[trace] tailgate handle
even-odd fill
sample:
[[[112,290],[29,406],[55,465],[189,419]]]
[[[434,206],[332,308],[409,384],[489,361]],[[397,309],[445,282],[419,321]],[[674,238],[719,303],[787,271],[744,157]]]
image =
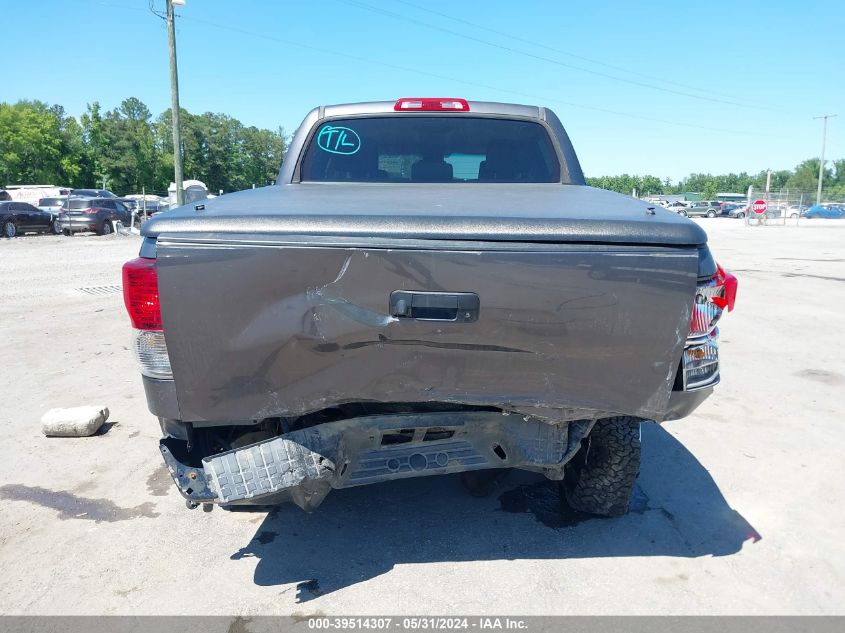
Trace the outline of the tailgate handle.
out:
[[[395,317],[421,320],[444,321],[475,322],[478,317],[480,302],[477,294],[466,292],[457,293],[435,292],[405,291],[395,290],[390,295],[390,314]]]

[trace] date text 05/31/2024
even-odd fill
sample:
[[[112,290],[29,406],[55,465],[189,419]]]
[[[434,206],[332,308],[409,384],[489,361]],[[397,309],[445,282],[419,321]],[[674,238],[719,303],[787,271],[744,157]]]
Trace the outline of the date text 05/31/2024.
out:
[[[308,619],[308,628],[314,630],[397,630],[401,631],[422,630],[527,630],[527,621],[518,618],[504,617],[477,617],[473,618],[457,617],[427,616],[429,617],[405,617],[401,618],[383,617],[317,617]]]

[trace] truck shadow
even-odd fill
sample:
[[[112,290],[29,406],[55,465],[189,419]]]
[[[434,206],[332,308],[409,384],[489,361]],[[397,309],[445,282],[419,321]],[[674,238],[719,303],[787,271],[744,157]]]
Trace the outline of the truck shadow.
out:
[[[263,586],[297,583],[297,602],[303,602],[388,572],[397,564],[415,564],[439,561],[467,561],[604,557],[669,556],[679,557],[724,556],[738,552],[746,540],[757,542],[761,537],[751,525],[727,503],[713,479],[697,459],[661,426],[643,425],[643,463],[630,513],[622,518],[607,519],[576,513],[558,502],[557,484],[532,473],[514,472],[499,484],[499,489],[486,498],[474,498],[465,491],[458,476],[429,477],[333,491],[313,514],[305,514],[294,506],[280,506],[269,513],[250,542],[231,558],[258,557],[254,583]]]

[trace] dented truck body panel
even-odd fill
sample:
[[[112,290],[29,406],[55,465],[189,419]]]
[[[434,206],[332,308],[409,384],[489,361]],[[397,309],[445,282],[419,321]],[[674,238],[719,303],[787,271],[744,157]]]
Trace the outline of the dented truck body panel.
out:
[[[659,421],[688,416],[712,391],[718,371],[687,391],[685,367],[697,288],[717,273],[704,230],[684,217],[626,196],[587,187],[569,139],[556,116],[546,108],[470,101],[472,116],[538,121],[550,135],[559,165],[560,182],[480,182],[422,182],[300,182],[300,160],[319,126],[333,118],[415,116],[396,112],[392,102],[316,107],[297,131],[274,186],[231,194],[163,213],[144,225],[141,258],[154,259],[163,347],[173,377],[143,376],[149,408],[159,417],[164,437],[159,448],[174,481],[191,508],[201,503],[260,504],[292,502],[309,511],[331,490],[393,479],[492,468],[522,468],[559,480],[575,454],[589,454],[589,433],[598,421],[620,416]],[[716,334],[695,341],[702,349],[688,359],[704,368],[717,347]],[[449,112],[424,116],[464,116]]]
[[[443,402],[497,407],[514,411],[545,411],[545,417],[561,420],[582,418],[584,410],[653,418],[664,415],[690,317],[698,264],[697,250],[650,247],[619,248],[603,251],[532,246],[518,251],[405,249],[322,246],[213,245],[164,240],[157,252],[163,320],[183,421],[247,420],[296,416],[350,402]],[[445,293],[474,293],[480,300],[477,322],[397,318],[389,313],[390,294],[398,290]]]

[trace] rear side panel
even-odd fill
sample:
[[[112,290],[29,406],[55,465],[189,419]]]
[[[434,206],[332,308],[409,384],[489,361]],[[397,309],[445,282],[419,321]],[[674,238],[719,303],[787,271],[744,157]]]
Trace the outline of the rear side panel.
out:
[[[627,246],[418,242],[350,242],[328,237],[296,241],[226,236],[225,243],[208,235],[160,237],[158,248],[159,285],[164,325],[182,418],[187,421],[243,421],[275,416],[295,416],[349,402],[442,402],[494,406],[559,420],[585,417],[584,410],[662,418],[689,325],[698,264],[697,249]],[[473,293],[479,298],[472,318],[444,321],[391,316],[391,293]],[[407,314],[437,315],[436,311]]]

